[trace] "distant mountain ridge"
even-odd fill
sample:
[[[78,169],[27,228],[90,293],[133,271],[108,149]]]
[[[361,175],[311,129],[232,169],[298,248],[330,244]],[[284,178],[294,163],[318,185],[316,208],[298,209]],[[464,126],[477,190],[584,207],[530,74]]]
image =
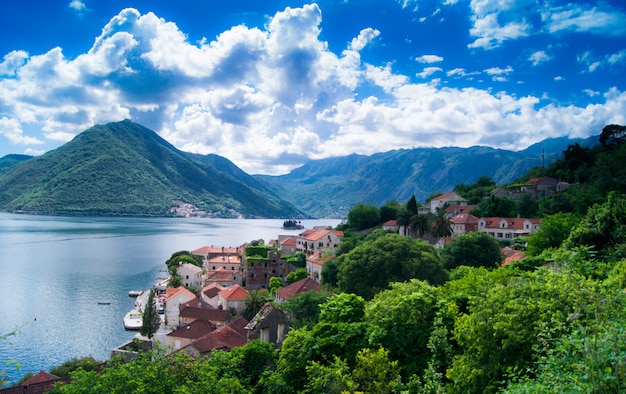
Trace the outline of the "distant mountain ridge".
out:
[[[458,184],[472,184],[481,176],[489,176],[499,184],[506,184],[526,174],[530,169],[553,162],[572,143],[591,146],[598,142],[597,136],[584,139],[554,138],[543,141],[518,152],[482,147],[459,148],[455,147],[403,149],[379,153],[368,156],[354,154],[347,156],[311,161],[285,175],[276,176],[247,174],[227,159],[217,155],[199,155],[180,151],[149,129],[127,120],[92,127],[61,147],[42,156],[8,155],[0,159],[0,210],[63,215],[94,215],[167,216],[173,200],[182,200],[208,212],[208,216],[284,218],[318,217],[343,218],[355,204],[363,202],[379,206],[392,199],[404,203],[413,195],[421,202],[434,193],[450,191]]]
[[[150,130],[127,120],[92,127],[59,148],[42,155],[15,164],[0,176],[0,209],[5,211],[65,215],[167,216],[173,200],[182,200],[206,211],[209,216],[232,217],[240,216],[274,218],[299,217],[305,215],[292,205],[254,187],[256,181],[234,170],[230,173],[218,169],[211,163],[219,163],[224,170],[229,167],[226,158],[201,158],[182,152]]]
[[[597,143],[598,136],[585,139],[553,138],[533,145],[519,152],[503,150],[480,146],[465,148],[458,147],[402,149],[366,156],[354,154],[348,156],[311,161],[287,174],[279,176],[256,175],[258,179],[270,185],[277,195],[313,216],[343,218],[352,206],[362,202],[379,206],[392,199],[404,203],[413,195],[422,202],[433,193],[450,191],[458,184],[472,184],[481,176],[490,176],[497,184],[507,184],[526,174],[530,169],[549,164],[559,157],[569,144],[578,143],[583,146],[591,146]]]

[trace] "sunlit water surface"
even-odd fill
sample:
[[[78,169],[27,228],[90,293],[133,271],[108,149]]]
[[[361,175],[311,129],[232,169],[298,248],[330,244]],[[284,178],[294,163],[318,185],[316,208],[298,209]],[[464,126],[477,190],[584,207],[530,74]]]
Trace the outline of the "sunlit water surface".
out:
[[[237,246],[256,239],[276,239],[279,234],[295,234],[299,232],[281,230],[282,220],[136,218],[77,218],[17,215],[0,213],[0,335],[18,331],[0,342],[0,371],[4,369],[10,381],[15,381],[28,372],[48,371],[53,367],[75,357],[91,356],[99,360],[109,359],[111,349],[131,339],[136,334],[123,328],[123,316],[132,308],[134,300],[127,295],[130,290],[144,290],[150,287],[157,278],[166,276],[164,263],[175,251],[192,250],[206,245],[225,246]],[[337,226],[339,220],[303,220],[306,228],[321,225]],[[19,371],[14,367],[15,362],[21,366]],[[111,302],[107,305],[101,305],[97,302]],[[13,364],[3,365],[9,359]]]

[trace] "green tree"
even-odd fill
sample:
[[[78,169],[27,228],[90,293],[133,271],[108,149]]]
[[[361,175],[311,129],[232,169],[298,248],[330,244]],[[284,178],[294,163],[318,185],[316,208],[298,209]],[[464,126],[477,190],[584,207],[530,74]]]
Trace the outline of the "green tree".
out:
[[[410,214],[410,216],[416,215],[418,212],[418,205],[415,195],[412,195],[406,205],[406,209]]]
[[[519,216],[526,218],[532,218],[537,217],[539,210],[539,204],[537,200],[528,194],[524,194],[517,202],[517,206],[516,209]]]
[[[415,278],[425,280],[433,284],[440,284],[446,281],[448,276],[434,247],[419,239],[414,239],[394,234],[388,234],[373,241],[362,243],[349,253],[343,256],[343,261],[340,268],[338,286],[341,291],[359,295],[370,300],[377,292],[389,288],[389,282],[401,282]]]
[[[336,323],[340,322],[349,323],[359,322],[363,319],[365,311],[365,302],[363,298],[355,294],[342,293],[331,296],[320,308],[319,322]]]
[[[430,214],[419,214],[419,213],[412,216],[409,223],[410,227],[412,233],[416,235],[420,238],[423,238],[425,234],[429,233],[432,228],[431,224],[433,221]]]
[[[515,217],[517,213],[516,210],[516,205],[514,201],[509,199],[499,197],[495,195],[491,195],[488,199],[484,200],[481,204],[470,213],[478,217]]]
[[[362,230],[370,228],[377,226],[380,222],[380,214],[378,208],[373,205],[361,203],[354,206],[348,213],[348,223],[349,227],[358,230]]]
[[[437,308],[439,292],[436,288],[423,281],[413,279],[403,283],[391,283],[391,289],[379,292],[367,305],[365,311],[365,321],[373,326],[370,342],[375,345],[379,345],[388,350],[390,358],[397,361],[402,374],[405,378],[414,375],[421,375],[430,356],[430,352],[427,346]]]
[[[401,208],[399,204],[396,200],[390,200],[385,203],[385,205],[381,206],[379,209],[380,218],[380,222],[383,223],[389,220],[396,220],[396,219]]]
[[[626,241],[626,197],[611,192],[603,204],[597,204],[589,208],[588,212],[583,218],[579,226],[571,232],[566,242],[568,248],[585,245],[593,248],[597,251],[610,250]]]
[[[282,307],[290,314],[291,318],[290,326],[296,328],[306,327],[310,328],[318,322],[320,311],[320,306],[328,300],[329,296],[328,292],[323,290],[318,291],[308,291],[292,298],[283,304]]]
[[[92,357],[86,357],[82,358],[74,358],[65,362],[58,366],[54,367],[50,370],[50,373],[56,376],[61,377],[65,377],[69,376],[71,372],[80,369],[87,371],[98,371],[100,368],[100,363]]]
[[[286,278],[288,284],[294,283],[307,277],[308,275],[308,271],[304,268],[298,268],[297,270],[289,273]]]
[[[538,256],[545,250],[557,248],[566,240],[572,229],[578,225],[579,219],[571,213],[556,213],[556,214],[544,216],[539,230],[531,235],[527,240],[527,244],[526,253],[532,256]]]
[[[269,292],[265,289],[256,290],[250,291],[248,296],[245,298],[244,302],[245,306],[241,313],[242,316],[249,321],[255,316],[258,312],[269,300]]]
[[[140,329],[140,334],[149,338],[151,338],[156,332],[160,326],[161,320],[157,310],[155,299],[155,290],[151,288],[147,303],[143,312],[142,321],[142,326]]]
[[[394,361],[390,360],[389,352],[382,347],[376,350],[365,348],[358,352],[356,365],[352,373],[352,378],[357,386],[357,391],[376,394],[395,393],[400,386],[401,388],[400,370],[398,366],[398,361]]]
[[[274,294],[276,290],[277,290],[283,287],[284,285],[282,278],[278,277],[270,277],[269,282],[269,290],[270,294]]]
[[[322,266],[321,277],[321,284],[331,287],[336,287],[338,282],[338,278],[340,266],[343,257],[338,257],[331,259],[327,260]]]
[[[449,270],[462,265],[473,267],[479,267],[494,268],[499,267],[505,257],[500,246],[495,238],[483,232],[470,232],[454,238],[440,251],[444,267]]]
[[[309,364],[306,368],[306,372],[308,377],[304,393],[308,393],[315,394],[319,393],[338,394],[353,392],[356,386],[352,379],[348,364],[343,360],[336,356],[333,362],[327,365],[323,363],[314,361]]]
[[[434,221],[432,225],[431,233],[435,238],[439,238],[448,237],[452,234],[452,228],[451,223],[449,219],[446,214],[445,209],[441,208],[438,208],[436,214]]]

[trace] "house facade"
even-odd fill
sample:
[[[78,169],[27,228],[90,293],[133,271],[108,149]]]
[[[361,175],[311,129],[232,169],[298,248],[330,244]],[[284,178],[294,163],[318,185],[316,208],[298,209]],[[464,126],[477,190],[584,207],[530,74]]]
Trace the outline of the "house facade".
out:
[[[315,255],[320,256],[325,253],[335,254],[340,244],[340,238],[344,236],[342,231],[327,229],[313,229],[311,230],[307,230],[303,232],[296,237],[296,250],[304,253],[308,256]]]
[[[179,265],[177,269],[177,273],[181,280],[183,285],[187,288],[192,287],[196,289],[200,289],[203,284],[203,272],[201,268],[193,264],[188,263],[184,263]]]
[[[179,326],[179,316],[180,306],[196,298],[196,296],[185,287],[181,286],[176,288],[167,288],[165,292],[164,307],[164,312],[166,325],[177,327]]]
[[[318,282],[309,277],[308,277],[295,282],[290,284],[279,289],[275,291],[275,302],[280,303],[288,301],[292,298],[297,296],[308,291],[318,291],[322,289],[322,285]]]
[[[289,329],[289,319],[283,311],[273,306],[271,302],[267,302],[244,328],[247,330],[247,340],[249,341],[257,339],[261,341],[271,343],[278,347],[280,347]]]
[[[487,233],[495,238],[499,240],[511,240],[518,237],[526,237],[539,230],[541,219],[519,218],[510,218],[488,217],[486,218],[480,218],[478,222],[478,231]]]
[[[467,204],[467,200],[462,197],[454,192],[449,192],[433,198],[430,202],[430,212],[434,214],[436,213],[438,208],[443,208],[445,204],[460,205]]]
[[[220,308],[227,311],[231,309],[235,310],[238,315],[242,312],[245,307],[245,299],[249,296],[249,292],[241,286],[237,285],[233,285],[223,290],[218,293],[218,308]]]
[[[478,227],[479,219],[475,216],[468,213],[462,213],[464,214],[459,214],[451,218],[450,221],[452,232],[452,238],[474,231],[478,231]]]

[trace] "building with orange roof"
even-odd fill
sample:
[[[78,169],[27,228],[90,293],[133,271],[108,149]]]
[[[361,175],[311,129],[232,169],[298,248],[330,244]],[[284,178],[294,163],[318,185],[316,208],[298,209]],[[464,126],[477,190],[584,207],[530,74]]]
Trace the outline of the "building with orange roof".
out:
[[[289,301],[292,298],[304,293],[308,291],[318,291],[322,289],[322,285],[318,282],[309,277],[307,277],[283,287],[275,291],[275,301],[278,303]]]
[[[245,318],[240,317],[228,325],[220,327],[198,339],[194,340],[187,346],[182,349],[184,351],[195,357],[197,356],[210,354],[214,350],[228,351],[236,347],[244,346],[247,342],[247,331],[244,327],[249,323]]]
[[[234,284],[243,285],[243,277],[241,271],[239,270],[234,271],[226,269],[223,267],[219,267],[215,270],[207,271],[204,278],[204,287],[205,287],[212,283],[217,283],[224,287],[230,286]]]
[[[180,305],[184,304],[196,298],[195,294],[184,287],[182,286],[175,288],[167,288],[165,291],[164,310],[166,325],[171,326],[178,327],[179,323],[179,310]]]
[[[478,230],[478,225],[479,219],[475,216],[468,213],[463,213],[455,216],[450,219],[450,223],[452,231],[452,237],[456,237],[470,232],[474,232]]]
[[[327,229],[314,229],[303,232],[296,237],[296,250],[303,252],[308,256],[314,255],[321,256],[325,253],[335,254],[340,244],[340,240],[344,235],[342,231]]]
[[[485,232],[499,240],[511,240],[518,237],[526,237],[539,230],[541,222],[541,219],[526,218],[511,218],[488,217],[484,218],[480,218],[478,222],[478,231]]]
[[[234,309],[239,315],[245,307],[245,299],[249,296],[249,292],[246,289],[236,284],[222,290],[218,294],[218,307],[227,310]]]
[[[436,213],[438,208],[443,208],[447,204],[460,205],[467,204],[467,200],[459,195],[455,192],[448,192],[433,198],[430,202],[430,210],[432,214]]]

